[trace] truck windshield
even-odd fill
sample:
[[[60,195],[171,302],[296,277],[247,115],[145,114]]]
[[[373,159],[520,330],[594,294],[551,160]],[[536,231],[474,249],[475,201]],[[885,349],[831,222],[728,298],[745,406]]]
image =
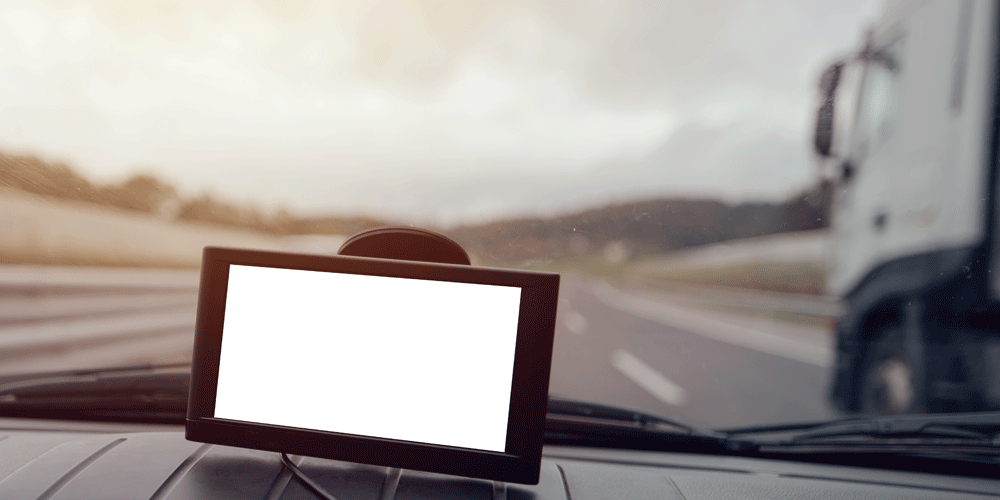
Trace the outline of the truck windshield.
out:
[[[355,1],[176,1],[138,2],[25,0],[0,4],[0,337],[0,376],[178,363],[191,360],[201,249],[209,245],[331,255],[358,231],[384,226],[417,226],[440,232],[464,246],[474,265],[560,272],[562,276],[550,395],[623,409],[701,430],[827,421],[851,416],[1000,410],[1000,309],[991,266],[996,254],[996,17],[994,2],[937,0],[921,2],[782,0],[776,2],[612,0]],[[832,149],[821,155],[810,148],[817,108],[833,99]],[[827,96],[816,90],[828,65],[840,63],[846,78]]]

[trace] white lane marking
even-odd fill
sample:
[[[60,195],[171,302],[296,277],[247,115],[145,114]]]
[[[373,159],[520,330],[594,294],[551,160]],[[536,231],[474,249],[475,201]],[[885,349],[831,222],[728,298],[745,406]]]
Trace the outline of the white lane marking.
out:
[[[832,352],[829,346],[774,334],[765,330],[717,319],[706,313],[692,311],[664,302],[651,300],[635,296],[617,289],[605,282],[592,285],[592,293],[604,304],[624,312],[671,327],[681,329],[708,338],[825,368],[831,366]]]
[[[189,338],[195,328],[196,312],[194,307],[190,307],[185,310],[144,314],[120,315],[94,319],[88,318],[31,323],[0,329],[0,353],[8,349],[24,349],[73,345],[98,340],[107,340],[115,338],[126,339],[158,332],[176,330],[188,332]]]
[[[161,288],[176,288],[192,290],[198,290],[200,274],[198,270],[137,270],[122,268],[85,268],[77,267],[0,265],[0,284],[13,287],[26,286],[38,287],[49,286],[122,287],[139,289],[152,287]]]
[[[572,333],[580,335],[586,333],[588,325],[587,319],[582,315],[574,311],[568,311],[565,316],[563,322],[567,329]]]
[[[671,381],[637,357],[629,352],[621,349],[613,351],[611,358],[611,364],[630,379],[662,402],[670,405],[677,406],[683,405],[687,398],[686,392],[683,388]]]
[[[48,319],[54,317],[63,317],[84,314],[120,313],[125,314],[132,312],[153,309],[197,305],[197,294],[187,291],[169,293],[138,293],[132,294],[127,292],[95,296],[39,297],[5,297],[0,306],[0,320],[17,320]]]

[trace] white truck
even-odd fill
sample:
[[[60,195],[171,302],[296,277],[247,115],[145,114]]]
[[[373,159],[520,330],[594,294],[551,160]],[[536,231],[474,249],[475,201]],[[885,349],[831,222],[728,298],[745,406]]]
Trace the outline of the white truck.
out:
[[[860,49],[831,64],[821,77],[814,146],[836,187],[832,212],[832,244],[828,290],[843,299],[845,311],[837,320],[835,358],[830,395],[834,406],[844,412],[882,414],[1000,409],[1000,279],[998,225],[998,132],[1000,128],[1000,6],[996,0],[915,0],[887,2],[880,17],[865,35]]]

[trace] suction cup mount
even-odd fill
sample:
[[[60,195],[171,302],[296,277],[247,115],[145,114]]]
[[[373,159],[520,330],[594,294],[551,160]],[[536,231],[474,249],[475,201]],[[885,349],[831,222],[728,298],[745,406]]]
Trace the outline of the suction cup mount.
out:
[[[466,265],[471,265],[471,261],[465,250],[456,242],[440,234],[428,230],[410,227],[386,227],[362,231],[349,238],[338,250],[339,255],[379,258]]]

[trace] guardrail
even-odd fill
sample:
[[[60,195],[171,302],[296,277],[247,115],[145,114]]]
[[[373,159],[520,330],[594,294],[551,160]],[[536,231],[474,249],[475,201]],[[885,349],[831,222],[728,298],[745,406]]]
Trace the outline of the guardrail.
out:
[[[58,366],[60,362],[73,365],[64,368],[115,362],[119,359],[141,360],[167,354],[154,349],[189,349],[193,338],[197,300],[198,271],[67,268],[36,266],[0,267],[0,371],[10,372],[14,366],[32,368],[35,360]]]
[[[683,297],[685,301],[717,306],[741,308],[809,316],[835,318],[841,314],[844,307],[842,301],[837,297],[730,288],[692,285],[677,283],[673,284],[661,284],[658,288]]]
[[[197,290],[199,283],[199,270],[142,270],[122,268],[31,266],[0,266],[0,289],[45,289],[50,290],[123,288],[136,290],[149,289],[165,289]]]

